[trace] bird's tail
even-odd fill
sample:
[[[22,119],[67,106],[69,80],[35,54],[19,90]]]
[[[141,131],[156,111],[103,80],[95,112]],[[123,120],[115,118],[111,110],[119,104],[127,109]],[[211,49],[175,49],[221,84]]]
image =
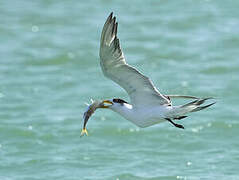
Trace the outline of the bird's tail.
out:
[[[211,103],[207,105],[201,106],[206,100],[212,99],[214,99],[210,97],[210,98],[197,99],[197,100],[191,102],[184,105],[179,106],[175,106],[171,111],[170,110],[168,116],[171,118],[177,119],[181,119],[185,117],[184,115],[189,113],[199,111],[209,107],[216,103],[216,102]]]

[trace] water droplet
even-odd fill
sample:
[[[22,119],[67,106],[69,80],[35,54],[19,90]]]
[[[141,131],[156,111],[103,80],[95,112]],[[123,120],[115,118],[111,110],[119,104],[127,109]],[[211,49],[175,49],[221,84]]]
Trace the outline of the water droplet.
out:
[[[199,130],[196,128],[192,128],[192,132],[197,133]]]
[[[175,178],[179,179],[183,179],[183,177],[182,176],[178,176]]]
[[[188,82],[186,81],[182,81],[181,84],[183,87],[187,87],[188,86]]]
[[[0,98],[4,97],[4,96],[1,92],[0,94]]]
[[[232,126],[232,124],[228,124],[228,127],[231,128]]]
[[[85,160],[90,160],[90,157],[86,156],[82,158]]]
[[[75,54],[71,52],[68,52],[67,55],[70,59],[73,59],[75,56]]]
[[[214,170],[215,168],[216,170],[216,166],[214,165],[212,165],[211,168],[212,169]]]
[[[105,121],[106,119],[103,115],[101,118],[102,121]]]
[[[197,133],[203,129],[203,126],[199,126],[195,128],[192,128],[192,132]]]
[[[187,162],[187,166],[190,166],[192,163],[191,162]]]
[[[135,130],[132,128],[129,129],[130,132],[134,132]]]
[[[29,130],[32,130],[33,128],[30,124],[28,127]]]
[[[207,126],[207,127],[211,127],[212,123],[208,123]]]
[[[39,27],[35,25],[33,26],[32,27],[32,32],[38,32],[39,31]]]
[[[181,179],[186,180],[187,179],[186,175],[185,177],[181,176],[176,176],[176,179]]]

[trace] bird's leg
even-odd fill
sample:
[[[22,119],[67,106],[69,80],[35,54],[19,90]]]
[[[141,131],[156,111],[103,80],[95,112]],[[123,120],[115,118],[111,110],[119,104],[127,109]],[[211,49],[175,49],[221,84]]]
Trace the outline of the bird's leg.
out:
[[[167,118],[164,118],[176,127],[184,129],[184,126],[179,124],[174,123],[171,119]]]
[[[186,118],[188,116],[180,116],[172,119],[176,120],[180,120]]]

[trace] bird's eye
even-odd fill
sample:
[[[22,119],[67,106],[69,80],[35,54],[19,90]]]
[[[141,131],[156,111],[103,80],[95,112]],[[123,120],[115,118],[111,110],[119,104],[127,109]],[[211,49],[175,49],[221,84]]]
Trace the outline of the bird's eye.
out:
[[[118,103],[118,99],[113,99],[114,104],[115,103]]]
[[[127,103],[127,102],[121,99],[113,99],[113,102],[116,103],[121,103],[119,104]]]

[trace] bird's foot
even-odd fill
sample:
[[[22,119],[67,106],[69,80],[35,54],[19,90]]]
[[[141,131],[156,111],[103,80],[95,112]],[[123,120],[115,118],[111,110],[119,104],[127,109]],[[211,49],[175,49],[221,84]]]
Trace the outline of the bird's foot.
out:
[[[180,128],[185,129],[183,125],[180,124],[176,124],[175,122],[175,127],[176,127]]]
[[[180,124],[174,123],[171,119],[167,118],[164,118],[176,127],[179,128],[184,129],[184,126]]]

